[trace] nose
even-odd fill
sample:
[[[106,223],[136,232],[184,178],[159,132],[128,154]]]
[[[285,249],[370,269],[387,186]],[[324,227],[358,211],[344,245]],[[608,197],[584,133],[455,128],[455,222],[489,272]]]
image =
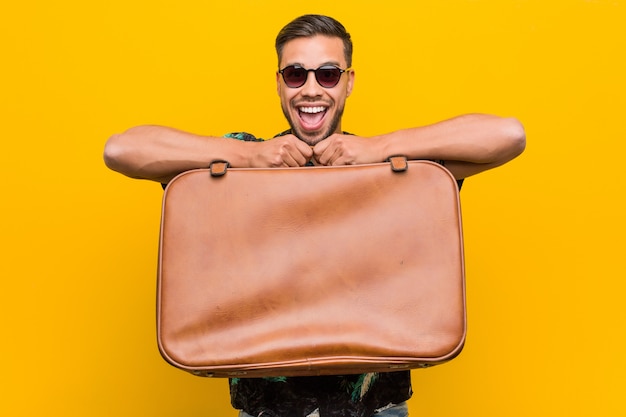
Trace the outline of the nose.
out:
[[[313,71],[309,71],[307,74],[307,79],[305,83],[302,87],[301,94],[304,96],[312,97],[316,97],[322,95],[321,86],[318,82]]]

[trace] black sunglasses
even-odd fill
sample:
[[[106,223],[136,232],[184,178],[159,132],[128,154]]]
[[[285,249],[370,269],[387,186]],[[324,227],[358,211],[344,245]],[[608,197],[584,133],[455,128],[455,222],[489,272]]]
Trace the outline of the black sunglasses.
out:
[[[290,65],[278,71],[282,76],[285,83],[289,88],[298,88],[303,86],[307,80],[309,72],[314,72],[316,80],[320,86],[327,88],[331,88],[336,86],[340,80],[342,74],[350,69],[343,69],[330,65],[322,66],[316,69],[306,69],[297,65]]]

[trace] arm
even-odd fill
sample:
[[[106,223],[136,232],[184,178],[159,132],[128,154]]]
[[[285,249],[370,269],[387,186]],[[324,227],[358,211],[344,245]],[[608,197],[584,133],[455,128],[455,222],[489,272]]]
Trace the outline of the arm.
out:
[[[444,160],[446,166],[458,180],[498,166],[511,160],[523,152],[526,143],[524,129],[517,119],[478,114],[458,117],[427,126],[401,130],[365,139],[340,135],[334,135],[316,145],[314,153],[320,163],[329,165],[380,162],[393,155],[405,155],[410,159],[421,159]]]
[[[192,169],[208,167],[211,161],[218,159],[229,161],[232,167],[302,166],[313,154],[309,146],[292,137],[279,138],[265,142],[246,142],[234,139],[198,135],[166,127],[156,126],[138,126],[120,134],[113,135],[106,143],[104,153],[104,161],[109,168],[132,178],[145,179],[166,183],[180,173]]]

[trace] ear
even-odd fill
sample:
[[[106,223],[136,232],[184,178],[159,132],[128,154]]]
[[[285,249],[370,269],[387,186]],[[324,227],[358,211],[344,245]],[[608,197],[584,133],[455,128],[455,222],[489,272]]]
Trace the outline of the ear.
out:
[[[277,70],[276,75],[277,93],[280,97],[281,93],[281,88],[282,88],[280,80],[281,79],[281,75]]]
[[[347,91],[346,97],[349,97],[351,94],[354,86],[355,76],[355,72],[354,70],[350,70],[347,74],[348,78],[348,80],[346,88],[346,93]]]

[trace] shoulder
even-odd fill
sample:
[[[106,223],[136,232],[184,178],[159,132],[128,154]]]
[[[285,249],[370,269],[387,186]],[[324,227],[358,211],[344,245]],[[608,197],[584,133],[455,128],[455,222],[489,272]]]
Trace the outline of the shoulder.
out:
[[[287,135],[292,133],[291,129],[289,129],[274,135],[273,139],[274,138],[275,138]]]

